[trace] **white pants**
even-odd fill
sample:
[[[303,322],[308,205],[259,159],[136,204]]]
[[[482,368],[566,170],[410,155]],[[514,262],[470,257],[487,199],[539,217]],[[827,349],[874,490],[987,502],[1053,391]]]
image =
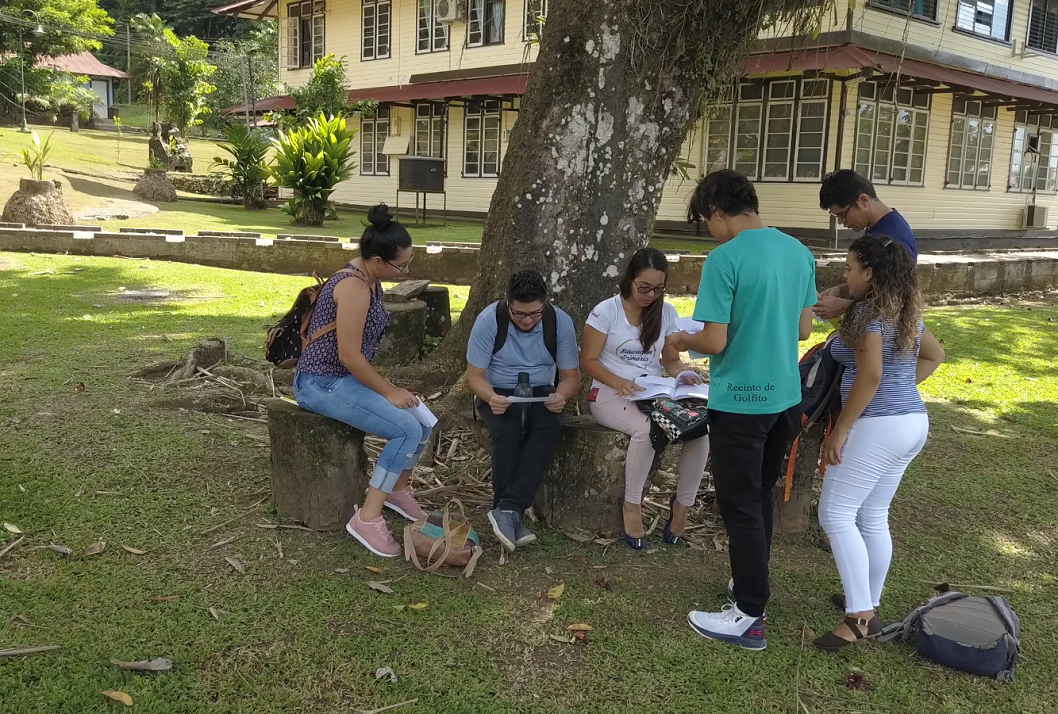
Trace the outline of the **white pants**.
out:
[[[928,431],[928,418],[925,412],[905,415],[861,418],[854,423],[842,452],[842,463],[827,467],[819,507],[819,522],[827,534],[843,585],[848,613],[869,611],[878,607],[892,556],[892,543],[888,523],[889,507],[907,467],[924,446]]]

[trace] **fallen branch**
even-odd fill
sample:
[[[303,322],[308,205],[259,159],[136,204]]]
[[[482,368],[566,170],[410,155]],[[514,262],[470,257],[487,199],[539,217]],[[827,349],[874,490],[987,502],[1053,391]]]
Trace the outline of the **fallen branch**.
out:
[[[371,710],[360,710],[359,714],[379,714],[416,703],[418,702],[418,698],[413,699],[384,707]]]
[[[2,550],[0,550],[0,560],[4,557],[10,552],[14,550],[17,546],[25,540],[26,536],[23,535]]]
[[[270,497],[267,495],[251,506],[243,513],[226,521],[206,529],[200,532],[202,534],[208,534],[220,529],[248,515],[266,500]]]
[[[17,648],[0,650],[0,657],[27,656],[60,650],[61,646],[42,646],[38,647]]]

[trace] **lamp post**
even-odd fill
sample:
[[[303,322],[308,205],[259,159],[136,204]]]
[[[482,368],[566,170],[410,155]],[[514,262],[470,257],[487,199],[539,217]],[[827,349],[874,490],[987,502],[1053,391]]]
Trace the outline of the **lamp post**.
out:
[[[22,123],[20,130],[21,133],[29,133],[28,123],[26,117],[26,101],[25,68],[25,61],[24,57],[25,51],[22,25],[20,21],[19,26],[19,51],[20,65],[21,87]],[[32,34],[39,37],[44,34],[44,30],[40,22],[36,12],[26,9],[21,13],[32,15],[36,25],[32,31]]]

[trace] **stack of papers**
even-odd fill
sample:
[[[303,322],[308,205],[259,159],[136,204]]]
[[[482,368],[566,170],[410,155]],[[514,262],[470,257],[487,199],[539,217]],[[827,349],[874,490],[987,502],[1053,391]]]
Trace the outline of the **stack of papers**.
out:
[[[419,403],[414,407],[409,408],[407,411],[411,414],[424,426],[428,428],[432,428],[438,423],[438,419],[426,405],[426,403],[420,399]]]

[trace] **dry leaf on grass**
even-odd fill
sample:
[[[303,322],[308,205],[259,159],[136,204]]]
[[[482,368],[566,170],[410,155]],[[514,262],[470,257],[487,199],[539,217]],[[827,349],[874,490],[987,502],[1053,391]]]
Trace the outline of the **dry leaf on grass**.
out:
[[[381,574],[382,572],[381,568],[380,568],[373,566],[365,566],[365,568],[369,571],[377,574]]]
[[[567,627],[567,631],[591,631],[592,627],[587,624],[579,623],[577,624],[572,624]]]
[[[349,572],[349,568],[336,568],[333,572],[340,574],[345,574]]]
[[[420,610],[424,609],[428,607],[428,602],[424,601],[409,605],[408,606],[409,609]]]
[[[223,559],[240,574],[245,574],[245,568],[241,561],[236,558],[228,556]]]
[[[563,531],[566,536],[579,543],[584,543],[591,542],[595,537],[594,535],[578,531],[574,532],[568,531]]]
[[[391,667],[384,667],[382,668],[378,668],[375,673],[375,677],[376,681],[384,678],[388,678],[390,682],[397,682],[397,677]]]
[[[121,703],[130,708],[134,703],[132,698],[126,693],[121,691],[108,690],[100,693],[104,696]]]
[[[394,592],[392,588],[391,588],[383,582],[374,581],[367,582],[368,587],[374,590],[387,594],[393,594]]]
[[[6,530],[11,533],[16,535],[20,535],[24,532],[17,527],[17,526],[10,523],[4,522],[3,525]]]
[[[72,555],[73,551],[65,546],[59,545],[53,543],[49,543],[47,547],[51,550],[62,555],[67,556]]]
[[[552,588],[548,591],[548,598],[553,599],[557,599],[563,594],[564,590],[564,583],[560,583]]]
[[[110,662],[121,669],[126,670],[155,672],[170,671],[173,666],[172,660],[161,658],[157,658],[147,661],[134,661],[128,662],[115,659],[111,659]]]
[[[220,618],[220,614],[216,607],[211,607],[207,610],[213,618],[218,622]]]
[[[86,556],[98,555],[104,551],[106,547],[106,542],[102,541],[96,541],[87,547],[84,554]]]
[[[181,597],[178,595],[172,595],[168,596],[163,596],[152,598],[152,601],[157,602],[167,602],[173,600],[179,599]]]
[[[549,637],[552,640],[566,644],[573,644],[573,639],[567,636],[551,634]]]

